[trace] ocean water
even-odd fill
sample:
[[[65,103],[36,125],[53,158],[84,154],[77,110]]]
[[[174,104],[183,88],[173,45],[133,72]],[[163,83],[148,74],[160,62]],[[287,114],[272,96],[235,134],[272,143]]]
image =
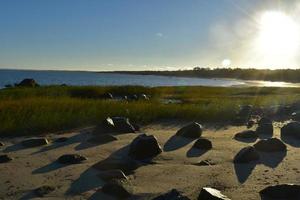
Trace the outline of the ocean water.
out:
[[[32,78],[36,80],[39,84],[44,85],[58,85],[63,84],[80,86],[87,85],[112,86],[129,85],[137,85],[153,87],[158,86],[221,86],[225,87],[238,86],[265,86],[269,87],[273,86],[278,87],[299,87],[299,84],[295,84],[282,82],[256,81],[248,81],[232,79],[228,79],[216,78],[212,79],[204,78],[196,78],[174,77],[165,76],[147,75],[135,75],[112,73],[79,72],[77,71],[44,71],[22,70],[0,70],[0,88],[3,88],[5,85],[10,84],[18,83],[25,78]]]

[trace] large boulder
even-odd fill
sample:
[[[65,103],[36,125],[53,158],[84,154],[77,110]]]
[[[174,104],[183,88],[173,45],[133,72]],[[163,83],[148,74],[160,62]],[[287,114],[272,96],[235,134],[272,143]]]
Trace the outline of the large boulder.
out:
[[[257,135],[256,131],[250,130],[247,130],[240,132],[235,135],[234,138],[237,139],[241,139],[239,138],[246,139],[254,139],[258,138],[258,133]]]
[[[250,118],[253,111],[253,106],[251,105],[241,105],[236,115],[235,122],[239,124],[242,124],[248,121]]]
[[[16,84],[15,85],[19,87],[36,87],[40,85],[35,81],[36,80],[29,78],[25,78],[27,79],[23,79],[20,83]]]
[[[130,145],[129,152],[129,156],[137,160],[142,160],[154,157],[162,152],[162,150],[155,136],[151,135],[142,134],[135,138]]]
[[[4,163],[8,162],[12,160],[12,158],[5,154],[4,155],[0,155],[0,163]]]
[[[77,154],[66,154],[61,156],[60,156],[57,161],[62,164],[78,164],[83,162],[83,161],[87,160],[87,158],[81,155]]]
[[[205,188],[202,188],[200,193],[198,197],[198,200],[230,200],[227,196],[223,195],[220,191],[213,188],[207,187],[203,187]]]
[[[33,139],[29,139],[21,142],[22,145],[27,148],[36,147],[46,145],[50,142],[45,138],[31,138]]]
[[[299,121],[300,121],[300,111],[296,111],[298,112],[293,112],[291,115],[292,120]]]
[[[103,121],[102,126],[105,130],[105,131],[115,133],[133,133],[136,131],[134,127],[130,122],[128,118],[122,117],[108,117]]]
[[[153,200],[191,200],[187,197],[182,195],[181,192],[177,191],[179,190],[173,189],[172,190],[164,194],[158,196],[152,199]]]
[[[130,185],[129,183],[128,185],[128,181],[118,180],[111,180],[111,181],[105,184],[102,188],[102,192],[109,195],[116,197],[119,199],[124,199],[129,198],[132,194],[132,189]]]
[[[300,185],[288,184],[283,184],[281,185],[269,186],[264,189],[260,191],[260,196],[261,194],[262,199],[269,199],[288,200],[299,200],[300,198]]]
[[[300,122],[292,121],[294,122],[291,122],[285,125],[281,128],[281,136],[283,137],[290,136],[295,137],[300,139]]]
[[[128,179],[126,175],[121,170],[117,169],[113,169],[111,170],[101,171],[98,175],[98,177],[106,181],[114,179],[126,179],[126,180]]]
[[[195,148],[205,150],[213,149],[212,148],[212,142],[209,140],[205,138],[200,138],[194,143],[193,148]]]
[[[192,123],[191,123],[183,127],[179,130],[177,131],[176,135],[179,136],[185,137],[188,138],[199,138],[202,134],[203,129],[201,124],[197,123],[198,122],[194,122]]]
[[[260,157],[258,152],[256,151],[254,147],[250,146],[249,146],[247,147],[246,147],[240,150],[238,153],[234,158],[234,163],[248,163],[252,161],[256,161],[259,160]]]
[[[257,143],[253,145],[256,150],[266,152],[271,152],[286,151],[286,146],[280,139],[276,138],[271,138],[267,139],[264,139],[257,142]]]

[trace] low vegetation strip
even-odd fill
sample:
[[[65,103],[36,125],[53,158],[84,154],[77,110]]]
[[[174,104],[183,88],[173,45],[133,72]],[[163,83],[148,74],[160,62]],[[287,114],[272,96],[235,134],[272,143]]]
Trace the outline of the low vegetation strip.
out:
[[[260,106],[284,104],[285,105],[300,101],[300,89],[291,88],[287,89],[283,88],[226,88],[204,87],[161,87],[155,88],[133,87],[83,87],[61,86],[52,86],[50,87],[24,88],[12,88],[0,90],[0,136],[32,135],[58,131],[92,125],[95,125],[108,116],[123,116],[128,117],[133,121],[140,123],[147,123],[164,119],[174,119],[195,120],[203,122],[225,122],[229,121],[234,117],[239,105],[251,104],[255,106]],[[133,101],[120,98],[124,95],[137,94],[146,94],[150,96],[150,100],[143,100]],[[103,94],[110,92],[119,99],[106,99],[102,98]],[[163,99],[178,99],[182,103],[171,103],[167,104]]]

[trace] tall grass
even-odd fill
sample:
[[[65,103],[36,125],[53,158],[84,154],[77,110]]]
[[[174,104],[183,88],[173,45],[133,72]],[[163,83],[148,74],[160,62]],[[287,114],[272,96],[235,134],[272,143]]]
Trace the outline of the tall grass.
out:
[[[242,104],[252,104],[258,106],[262,106],[280,104],[289,104],[300,100],[300,89],[260,88],[226,88],[204,87],[165,87],[155,88],[133,87],[42,87],[38,88],[17,88],[0,90],[0,136],[21,135],[32,135],[63,130],[97,124],[103,119],[108,116],[125,116],[138,123],[147,123],[163,119],[173,119],[196,120],[204,122],[228,121],[232,119],[238,106]],[[141,93],[150,94],[153,98],[149,101],[136,101],[132,102],[103,100],[98,97],[107,92],[120,95]],[[185,103],[181,104],[163,104],[159,99],[170,98],[180,99]]]

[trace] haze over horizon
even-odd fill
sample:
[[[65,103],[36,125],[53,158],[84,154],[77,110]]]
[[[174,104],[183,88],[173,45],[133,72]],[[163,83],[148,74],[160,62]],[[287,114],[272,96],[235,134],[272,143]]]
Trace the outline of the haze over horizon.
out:
[[[297,19],[300,15],[300,3],[296,0],[283,1],[277,0],[215,0],[185,0],[187,1],[173,0],[159,1],[133,0],[124,1],[120,0],[102,1],[91,0],[87,1],[79,0],[54,0],[48,1],[30,0],[22,1],[12,0],[8,1],[0,0],[0,69],[70,70],[96,71],[123,70],[172,70],[199,67],[216,67],[267,68],[271,69],[282,68],[295,68],[300,67],[300,23]]]

